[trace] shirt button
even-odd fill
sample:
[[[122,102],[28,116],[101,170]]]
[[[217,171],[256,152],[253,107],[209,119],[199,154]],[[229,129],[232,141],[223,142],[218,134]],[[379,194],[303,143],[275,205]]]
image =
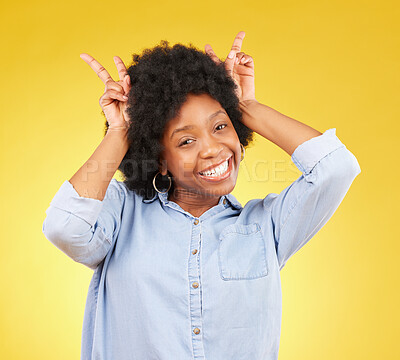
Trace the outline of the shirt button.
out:
[[[224,206],[226,203],[226,199],[224,199],[223,202]]]
[[[196,249],[192,251],[192,253],[194,256],[197,252],[197,249]]]
[[[194,282],[192,285],[193,288],[198,288],[199,285],[198,282]]]
[[[200,329],[198,328],[196,328],[192,331],[196,334],[199,334],[200,333]]]
[[[196,225],[200,222],[199,221],[197,218],[194,222],[195,226]]]

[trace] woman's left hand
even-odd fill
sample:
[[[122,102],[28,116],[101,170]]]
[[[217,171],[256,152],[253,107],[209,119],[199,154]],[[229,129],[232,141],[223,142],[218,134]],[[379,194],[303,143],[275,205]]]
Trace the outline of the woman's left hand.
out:
[[[224,65],[228,73],[237,85],[236,93],[240,102],[247,100],[255,100],[254,68],[254,62],[251,56],[241,52],[241,48],[245,33],[244,31],[240,31],[235,38],[230,52],[224,62]],[[205,44],[205,52],[210,56],[212,60],[218,64],[222,62],[221,61],[214,52],[210,44]]]

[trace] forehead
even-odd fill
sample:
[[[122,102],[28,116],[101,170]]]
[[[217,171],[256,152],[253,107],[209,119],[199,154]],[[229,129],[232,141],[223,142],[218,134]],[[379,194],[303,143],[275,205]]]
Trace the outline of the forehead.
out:
[[[188,94],[187,99],[181,107],[179,112],[176,117],[170,120],[166,125],[165,131],[165,135],[172,133],[174,129],[190,124],[195,126],[199,124],[199,122],[206,122],[211,115],[221,109],[226,115],[226,112],[218,101],[217,101],[208,94],[202,94],[198,95],[192,94]]]

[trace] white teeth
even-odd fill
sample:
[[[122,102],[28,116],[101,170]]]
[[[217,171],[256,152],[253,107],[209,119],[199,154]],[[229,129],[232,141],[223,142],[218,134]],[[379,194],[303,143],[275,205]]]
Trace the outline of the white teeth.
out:
[[[224,162],[224,163],[217,167],[209,171],[205,171],[204,173],[200,172],[200,174],[207,176],[215,176],[215,177],[219,176],[223,174],[227,171],[228,167],[228,160]]]

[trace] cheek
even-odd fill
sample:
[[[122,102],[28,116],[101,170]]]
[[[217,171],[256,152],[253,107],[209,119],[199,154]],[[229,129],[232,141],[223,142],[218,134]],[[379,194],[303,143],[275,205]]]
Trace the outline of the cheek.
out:
[[[171,172],[175,173],[174,175],[180,179],[191,178],[193,174],[195,167],[195,163],[194,163],[192,158],[188,156],[184,157],[179,157],[175,156],[170,168],[171,168]]]
[[[238,150],[240,154],[241,149],[240,145],[240,141],[238,137],[237,132],[234,130],[233,129],[229,135],[229,145],[231,148],[232,149],[236,149],[236,153]]]
[[[181,163],[180,166],[180,171],[186,178],[190,178],[194,175],[193,174],[195,167],[195,162],[194,164],[192,160],[189,160],[187,159]]]
[[[235,139],[235,140],[231,142],[231,149],[234,149],[236,157],[237,156],[239,155],[239,159],[240,159],[241,149],[240,141],[237,139]]]

